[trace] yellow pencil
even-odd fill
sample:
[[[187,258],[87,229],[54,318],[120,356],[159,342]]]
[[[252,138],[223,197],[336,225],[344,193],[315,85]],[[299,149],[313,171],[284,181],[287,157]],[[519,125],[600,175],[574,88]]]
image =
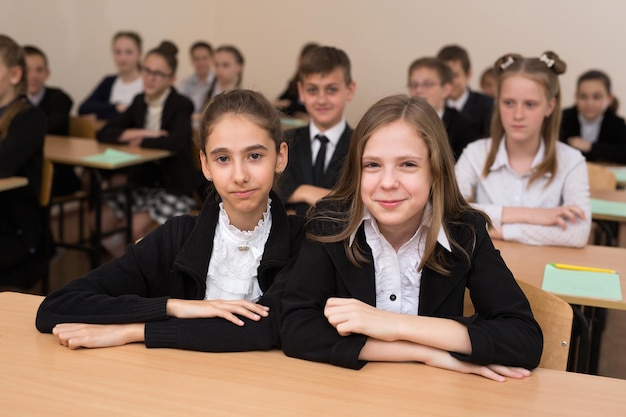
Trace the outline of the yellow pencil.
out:
[[[573,265],[557,263],[551,263],[551,265],[559,269],[564,269],[568,270],[581,271],[593,272],[604,273],[614,274],[617,272],[614,270],[602,268],[589,267]]]

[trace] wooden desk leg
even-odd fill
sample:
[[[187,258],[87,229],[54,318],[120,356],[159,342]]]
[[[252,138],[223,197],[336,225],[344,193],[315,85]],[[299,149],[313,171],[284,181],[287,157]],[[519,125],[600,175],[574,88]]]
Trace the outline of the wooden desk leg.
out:
[[[102,219],[101,220],[102,212],[103,195],[102,184],[102,176],[100,171],[96,169],[93,169],[91,175],[91,193],[93,200],[95,220],[94,229],[91,236],[92,237],[91,260],[91,268],[94,269],[100,265],[101,255]]]
[[[626,248],[626,222],[621,222],[619,223],[618,232],[618,246],[621,247]]]

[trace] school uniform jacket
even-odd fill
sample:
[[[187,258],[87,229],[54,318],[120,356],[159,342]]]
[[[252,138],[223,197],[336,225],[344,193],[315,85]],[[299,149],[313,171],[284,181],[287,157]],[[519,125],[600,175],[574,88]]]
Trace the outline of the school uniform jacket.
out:
[[[583,154],[588,161],[603,161],[626,164],[626,123],[623,118],[617,116],[614,112],[607,110],[604,114],[597,141],[593,143],[590,151]],[[576,106],[563,110],[561,126],[561,140],[567,143],[567,138],[580,136],[581,129]]]
[[[146,148],[164,149],[173,152],[175,156],[133,168],[131,177],[133,184],[151,187],[155,186],[164,188],[174,194],[189,194],[199,186],[199,176],[193,165],[192,154],[192,131],[191,118],[194,109],[193,104],[188,98],[180,94],[172,87],[170,93],[165,101],[161,119],[161,129],[168,131],[167,135],[155,138],[144,138],[140,146]],[[119,143],[119,138],[124,130],[131,128],[144,128],[146,119],[147,106],[144,93],[136,95],[128,109],[118,117],[110,122],[96,134],[98,141],[106,143]]]
[[[469,120],[473,122],[476,128],[481,135],[480,138],[490,137],[490,131],[493,112],[494,100],[490,97],[480,93],[470,90],[469,91],[469,96],[461,111]]]
[[[326,169],[323,181],[319,182],[315,182],[313,178],[313,158],[311,148],[311,143],[309,126],[303,127],[286,132],[287,141],[289,148],[289,159],[287,167],[279,183],[279,193],[283,201],[286,201],[300,185],[307,184],[329,189],[333,188],[339,179],[349,147],[351,135],[353,131],[347,124],[336,146],[332,157]],[[304,203],[287,204],[287,206],[295,209],[297,214],[304,215],[308,209],[308,205]]]
[[[98,119],[107,120],[113,119],[120,115],[115,105],[109,101],[114,83],[118,75],[110,75],[102,79],[102,80],[90,95],[83,101],[79,107],[78,112],[79,115],[91,114],[95,114]]]
[[[98,268],[49,295],[40,306],[36,318],[36,326],[39,331],[49,333],[56,324],[68,322],[111,324],[128,323],[145,323],[145,345],[150,348],[163,347],[205,351],[237,351],[270,349],[279,346],[278,321],[284,282],[278,274],[297,253],[303,236],[301,217],[287,216],[280,200],[275,194],[271,195],[272,226],[258,270],[258,281],[263,294],[258,303],[271,307],[269,316],[257,322],[241,317],[245,324],[241,327],[221,318],[183,319],[168,317],[166,313],[166,303],[169,298],[203,300],[206,292],[206,277],[213,247],[213,240],[219,212],[218,203],[213,193],[207,199],[198,217],[184,216],[172,218],[136,244],[129,246],[124,256]]]
[[[452,254],[440,246],[436,247],[451,265],[451,276],[444,276],[427,267],[422,270],[418,315],[453,319],[467,325],[472,347],[471,355],[450,353],[458,359],[482,365],[497,364],[520,366],[530,369],[535,368],[540,360],[543,344],[541,329],[534,319],[527,300],[489,238],[484,217],[473,213],[464,216],[462,221],[470,226],[452,226],[450,234],[469,254],[469,260],[456,248]],[[324,306],[329,297],[356,298],[372,306],[376,304],[376,288],[372,253],[366,242],[362,224],[356,237],[368,260],[362,267],[352,266],[345,253],[343,242],[326,244],[306,240],[290,274],[283,299],[281,333],[283,349],[288,356],[328,363],[358,370],[367,363],[357,358],[368,337],[359,333],[341,337],[324,315]],[[465,287],[469,288],[477,314],[471,317],[462,317]],[[313,229],[322,230],[330,228],[319,224],[313,224]],[[469,228],[474,228],[475,239]]]
[[[454,155],[455,161],[459,158],[464,148],[470,143],[480,138],[481,137],[480,132],[476,129],[474,125],[466,116],[454,109],[449,107],[445,107],[442,119],[447,132],[449,141]]]

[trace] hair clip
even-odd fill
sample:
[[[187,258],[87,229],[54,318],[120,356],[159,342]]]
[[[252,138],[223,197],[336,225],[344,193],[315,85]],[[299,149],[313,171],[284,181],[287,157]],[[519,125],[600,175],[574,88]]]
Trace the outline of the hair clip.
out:
[[[548,68],[552,68],[554,65],[556,60],[548,58],[548,57],[544,52],[539,58],[540,61],[545,63]]]
[[[515,61],[515,60],[513,57],[509,55],[507,58],[507,60],[501,64],[500,63],[500,68],[503,72],[504,71],[512,65]]]

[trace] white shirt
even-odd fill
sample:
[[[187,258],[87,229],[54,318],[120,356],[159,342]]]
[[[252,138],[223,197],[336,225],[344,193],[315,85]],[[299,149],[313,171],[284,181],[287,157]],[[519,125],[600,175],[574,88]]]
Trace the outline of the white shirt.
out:
[[[113,104],[123,104],[127,106],[131,104],[135,96],[143,92],[143,81],[141,77],[139,77],[135,80],[129,83],[124,83],[118,75],[115,80],[112,86],[109,102]]]
[[[598,117],[593,121],[589,121],[580,114],[578,114],[578,118],[580,126],[580,136],[586,141],[591,143],[595,143],[597,141],[600,131],[604,115],[603,114]]]
[[[510,166],[505,145],[506,139],[501,141],[495,160],[486,178],[482,178],[482,172],[491,144],[491,139],[483,139],[470,143],[464,150],[455,167],[459,188],[464,197],[473,201],[473,206],[487,212],[496,228],[501,228],[504,239],[534,245],[551,245],[581,247],[588,241],[591,221],[591,210],[589,196],[589,184],[585,160],[580,151],[560,142],[556,142],[556,154],[558,166],[554,179],[548,186],[549,174],[536,180],[528,187],[531,172],[524,175],[517,174]],[[502,224],[502,215],[503,207],[518,207],[551,208],[574,204],[579,206],[585,214],[585,220],[567,224],[567,228],[563,230],[558,226],[547,226],[524,223]],[[545,146],[542,139],[540,146],[531,166],[535,167],[544,160]]]
[[[208,92],[215,76],[214,71],[210,71],[205,81],[200,80],[195,73],[181,81],[179,88],[180,93],[191,99],[194,104],[194,112],[197,113],[201,112],[207,99]]]
[[[271,199],[269,199],[266,211],[254,230],[250,231],[242,231],[231,225],[227,214],[223,207],[223,203],[218,204],[220,208],[218,221],[213,242],[213,249],[207,273],[205,299],[210,300],[220,299],[229,300],[247,300],[255,303],[263,294],[257,279],[258,269],[271,228],[272,222],[270,209]]]
[[[432,212],[432,207],[429,202],[425,209],[421,224],[415,234],[396,252],[392,246],[379,231],[376,221],[366,208],[363,218],[366,240],[372,251],[374,262],[376,290],[376,307],[387,311],[404,314],[418,315],[419,299],[422,270],[417,269],[422,259],[425,247],[426,236],[430,227]],[[438,235],[437,242],[450,252],[450,244],[442,226]],[[350,246],[353,242],[356,232],[351,235]]]
[[[460,112],[462,110],[466,103],[469,97],[470,93],[469,89],[466,89],[465,91],[457,100],[447,99],[447,106],[455,109]]]
[[[168,88],[161,96],[154,100],[149,100],[146,96],[145,101],[147,105],[146,116],[144,128],[151,130],[156,131],[161,129],[162,114],[163,112],[164,104],[172,89]]]
[[[33,105],[38,106],[39,106],[45,95],[46,90],[43,86],[38,92],[32,95],[28,95],[28,98]]]
[[[346,120],[342,119],[339,123],[324,132],[323,132],[312,122],[310,122],[309,127],[312,156],[312,164],[314,165],[321,143],[318,139],[315,138],[318,134],[326,136],[329,141],[327,144],[325,158],[325,169],[327,168],[331,160],[337,145],[346,127]]]

